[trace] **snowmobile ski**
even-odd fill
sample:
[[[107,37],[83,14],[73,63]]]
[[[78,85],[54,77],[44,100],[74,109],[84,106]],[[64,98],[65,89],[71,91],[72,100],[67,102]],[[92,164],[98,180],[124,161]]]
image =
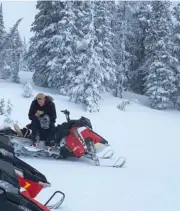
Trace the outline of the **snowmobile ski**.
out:
[[[32,144],[31,140],[27,138],[21,137],[8,136],[11,140],[11,142],[14,146],[15,153],[17,156],[21,156],[39,158],[48,158],[59,159],[60,157],[59,151],[58,149],[55,151],[51,151],[48,149],[44,148],[32,147],[31,144]],[[89,147],[88,153],[83,156],[93,161],[96,166],[113,167],[119,168],[123,166],[126,161],[124,157],[124,160],[123,157],[119,157],[115,162],[116,163],[112,163],[111,158],[113,157],[114,153],[114,151],[112,150],[108,150],[103,154],[98,156],[95,152],[94,144],[91,142],[88,147]],[[21,143],[18,141],[21,140]],[[107,164],[106,162],[104,161],[107,161]]]
[[[65,194],[64,193],[60,191],[57,191],[53,193],[53,194],[44,205],[45,206],[49,209],[57,209],[61,206],[64,201],[65,197]],[[50,205],[48,205],[49,203],[56,194],[60,194],[62,196],[58,202],[54,204]]]
[[[126,159],[124,157],[120,156],[114,161],[110,159],[112,156],[108,159],[109,158],[104,158],[106,159],[97,156],[95,153],[91,152],[91,153],[89,152],[85,157],[93,161],[95,165],[95,166],[106,167],[110,167],[119,168],[123,167],[124,163],[125,165]],[[109,154],[112,155],[112,154],[113,153]]]
[[[108,160],[108,161],[109,162],[105,162],[103,161],[107,161],[107,160],[101,160],[97,158],[96,159],[95,157],[91,159],[94,161],[94,162],[96,166],[104,167],[108,167],[119,168],[123,167],[126,161],[126,159],[124,157],[120,156],[114,161],[112,160]]]
[[[114,156],[114,151],[113,150],[109,150],[107,151],[102,155],[97,157],[103,159],[108,159],[112,158],[113,154]]]
[[[125,158],[121,156],[116,159],[115,162],[112,160],[110,160],[114,154],[115,153],[111,150],[106,151],[103,155],[98,157],[96,153],[95,147],[93,143],[91,142],[89,142],[88,145],[88,150],[89,148],[87,155],[86,153],[86,157],[94,161],[94,163],[96,166],[107,167],[111,167],[120,168],[125,164],[126,160]],[[105,162],[105,164],[101,164],[103,163]]]
[[[122,168],[126,162],[126,159],[123,157],[121,156],[117,158],[116,161],[111,164],[100,164],[101,167],[109,167],[118,168]]]

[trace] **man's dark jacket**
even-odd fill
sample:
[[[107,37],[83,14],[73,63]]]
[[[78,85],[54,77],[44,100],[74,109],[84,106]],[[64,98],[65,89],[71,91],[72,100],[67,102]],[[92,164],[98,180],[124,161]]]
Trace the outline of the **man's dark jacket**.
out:
[[[50,96],[46,96],[46,98],[44,106],[40,106],[37,101],[38,100],[33,100],[30,107],[28,117],[29,115],[29,119],[32,120],[35,115],[35,113],[39,110],[44,112],[44,114],[46,114],[50,117],[51,121],[51,123],[55,123],[56,122],[56,118],[57,118],[55,105],[53,101],[51,100],[53,100]]]

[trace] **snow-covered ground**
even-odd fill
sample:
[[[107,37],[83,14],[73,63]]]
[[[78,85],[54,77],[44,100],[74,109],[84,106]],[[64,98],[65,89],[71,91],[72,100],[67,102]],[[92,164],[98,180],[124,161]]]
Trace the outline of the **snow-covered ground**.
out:
[[[79,161],[45,161],[38,159],[24,159],[29,163],[44,173],[52,184],[52,187],[46,189],[37,197],[41,202],[45,202],[47,197],[51,195],[54,190],[62,190],[66,195],[65,201],[61,208],[62,211],[100,211],[98,210],[108,211],[112,210],[117,211],[180,211],[180,139],[180,112],[176,111],[159,111],[153,110],[147,107],[147,99],[141,96],[128,93],[125,94],[126,99],[138,99],[126,106],[126,111],[120,111],[116,107],[122,100],[104,94],[100,112],[90,114],[85,112],[82,106],[69,102],[67,98],[47,89],[38,88],[34,86],[34,97],[40,90],[54,97],[58,116],[57,123],[65,122],[65,116],[59,111],[63,109],[69,109],[71,113],[72,118],[78,118],[83,115],[89,117],[93,124],[94,129],[109,141],[117,154],[125,156],[127,160],[126,164],[124,168],[118,169],[98,167]],[[14,106],[11,118],[18,121],[21,126],[25,125],[29,122],[28,117],[28,110],[33,97],[28,99],[22,97],[22,89],[21,85],[0,81],[0,98],[11,99]],[[24,82],[32,74],[21,73],[21,81]],[[3,123],[4,117],[0,116],[0,123]]]

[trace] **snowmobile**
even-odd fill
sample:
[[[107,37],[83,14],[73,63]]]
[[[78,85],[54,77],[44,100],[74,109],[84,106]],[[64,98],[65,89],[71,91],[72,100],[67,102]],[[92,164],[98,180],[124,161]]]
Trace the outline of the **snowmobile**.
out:
[[[56,191],[44,205],[40,203],[34,199],[40,192],[44,188],[52,186],[47,180],[45,176],[37,170],[15,156],[14,149],[8,137],[0,135],[0,210],[9,211],[31,210],[32,211],[50,211],[50,209],[56,209],[60,207],[63,202],[65,198],[65,194],[60,191]],[[57,203],[53,205],[49,205],[49,203],[52,199],[57,194],[61,195],[60,199]]]
[[[101,166],[100,160],[110,159],[114,156],[114,151],[110,147],[109,142],[95,132],[93,130],[91,122],[88,118],[82,116],[79,120],[70,120],[70,112],[67,110],[60,111],[65,114],[67,121],[61,124],[56,126],[56,146],[52,148],[53,147],[47,147],[44,145],[44,141],[39,141],[38,146],[32,147],[30,127],[27,124],[27,128],[19,129],[18,125],[14,125],[14,131],[10,128],[3,128],[0,132],[9,137],[14,146],[15,151],[16,155],[21,156],[19,155],[38,157],[51,157],[55,159],[65,159],[71,157],[80,158],[84,157],[89,159],[93,161],[96,166]],[[102,166],[114,167],[122,167],[126,161],[124,157],[120,156],[115,160],[115,162],[108,165],[104,165]]]

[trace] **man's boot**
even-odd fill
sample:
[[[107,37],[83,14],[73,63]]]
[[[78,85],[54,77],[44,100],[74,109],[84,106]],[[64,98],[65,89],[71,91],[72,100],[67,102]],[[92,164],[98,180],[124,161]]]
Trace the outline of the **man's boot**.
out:
[[[36,147],[36,145],[37,147],[40,141],[40,137],[38,132],[36,131],[35,133],[33,130],[32,137],[32,143],[33,141],[32,145]]]

